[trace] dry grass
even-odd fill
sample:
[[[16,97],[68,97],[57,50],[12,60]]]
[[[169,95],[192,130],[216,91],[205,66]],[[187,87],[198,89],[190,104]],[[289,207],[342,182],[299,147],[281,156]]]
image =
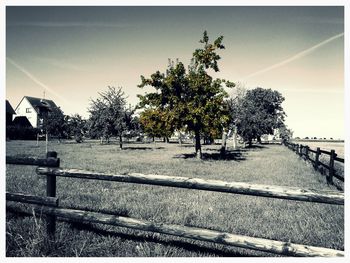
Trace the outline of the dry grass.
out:
[[[342,206],[309,203],[276,199],[164,187],[62,178],[57,179],[57,195],[62,206],[84,208],[100,211],[111,211],[117,214],[153,221],[208,228],[239,234],[344,250],[344,210]],[[102,172],[121,173],[135,172],[182,176],[289,186],[327,190],[335,188],[326,184],[325,177],[314,171],[311,166],[300,160],[293,152],[282,146],[268,145],[261,148],[245,149],[240,152],[241,156],[230,154],[228,160],[217,160],[220,145],[204,146],[205,160],[192,159],[193,147],[189,145],[165,144],[129,144],[121,151],[117,145],[99,145],[95,140],[81,144],[66,143],[62,144],[52,143],[50,149],[58,152],[62,168],[77,168]],[[58,223],[55,243],[47,247],[40,222],[36,225],[33,218],[18,218],[7,212],[7,256],[173,256],[265,256],[269,254],[261,252],[228,247],[158,234],[100,225],[80,225],[63,222]],[[6,190],[12,192],[22,192],[40,195],[45,195],[45,179],[36,175],[33,167],[7,165],[6,176]],[[35,142],[13,141],[7,143],[7,155],[23,154],[37,156],[44,156],[45,146],[35,147]]]

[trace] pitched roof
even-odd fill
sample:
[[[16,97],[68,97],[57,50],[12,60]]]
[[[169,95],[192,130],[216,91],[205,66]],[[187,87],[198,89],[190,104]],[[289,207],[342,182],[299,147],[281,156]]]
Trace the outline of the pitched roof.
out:
[[[36,111],[38,107],[39,108],[45,108],[49,110],[58,108],[56,104],[51,100],[44,99],[27,96],[24,96],[29,102],[33,107]]]
[[[16,117],[15,117],[12,124],[16,126],[25,127],[32,127],[31,123],[29,121],[26,116],[18,116]]]
[[[10,104],[8,100],[6,100],[6,113],[12,114],[16,114],[16,113]]]

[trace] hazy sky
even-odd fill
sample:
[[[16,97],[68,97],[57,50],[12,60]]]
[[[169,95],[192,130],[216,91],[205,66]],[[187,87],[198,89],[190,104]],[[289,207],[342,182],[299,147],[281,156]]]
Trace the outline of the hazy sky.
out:
[[[55,101],[66,114],[78,113],[86,117],[90,99],[98,97],[98,92],[106,90],[108,86],[123,87],[130,103],[134,105],[138,102],[136,95],[152,88],[139,90],[140,75],[148,76],[158,70],[165,71],[169,58],[178,59],[187,64],[202,35],[203,31],[207,30],[211,39],[223,34],[226,49],[219,52],[222,58],[219,62],[220,72],[212,75],[243,83],[248,88],[263,87],[280,91],[286,99],[283,106],[288,116],[286,122],[296,136],[344,138],[344,15],[342,7],[150,7],[6,7],[6,97],[15,108],[23,96],[42,97],[45,88],[47,98]]]

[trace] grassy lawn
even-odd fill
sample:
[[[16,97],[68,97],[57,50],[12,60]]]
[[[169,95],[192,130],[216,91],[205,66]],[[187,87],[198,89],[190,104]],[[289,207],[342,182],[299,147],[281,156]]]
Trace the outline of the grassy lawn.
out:
[[[92,181],[77,179],[57,178],[57,194],[61,205],[66,207],[85,208],[97,211],[109,211],[114,213],[151,221],[201,227],[239,234],[344,250],[344,206],[321,204],[194,190],[111,182]],[[148,174],[159,174],[256,183],[327,190],[336,188],[327,185],[325,177],[314,171],[310,165],[299,159],[297,155],[285,147],[278,145],[265,145],[261,148],[242,149],[240,153],[231,153],[226,160],[218,160],[219,145],[204,146],[205,160],[193,159],[193,146],[161,143],[154,144],[127,144],[122,151],[117,144],[101,145],[94,141],[80,144],[52,142],[49,149],[57,151],[60,158],[62,168],[77,168],[101,172],[120,173],[134,172]],[[78,225],[65,222],[58,222],[55,243],[48,245],[44,235],[45,229],[40,217],[31,217],[21,218],[7,212],[6,228],[7,232],[6,252],[8,256],[185,256],[273,256],[266,253],[218,245],[163,235],[108,226],[96,225]],[[45,178],[35,175],[35,167],[6,165],[6,190],[12,192],[21,192],[45,196]],[[45,156],[44,142],[37,148],[36,142],[12,141],[6,144],[6,155],[14,155]]]

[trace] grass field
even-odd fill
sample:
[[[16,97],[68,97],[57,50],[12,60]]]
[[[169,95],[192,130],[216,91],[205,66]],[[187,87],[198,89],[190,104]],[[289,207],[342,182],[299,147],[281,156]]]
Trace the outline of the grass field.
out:
[[[57,178],[57,193],[61,206],[90,209],[96,211],[108,211],[118,214],[158,222],[195,226],[251,236],[344,250],[344,206],[321,204],[194,190],[142,185],[63,178]],[[154,144],[128,144],[122,151],[117,144],[101,145],[92,141],[80,144],[52,142],[49,149],[57,151],[60,158],[62,168],[77,168],[101,172],[120,173],[134,172],[148,174],[159,174],[277,185],[328,190],[335,188],[326,184],[325,177],[314,171],[310,165],[300,160],[295,153],[280,145],[266,145],[260,148],[243,149],[239,157],[230,155],[227,160],[218,160],[219,145],[204,146],[205,160],[193,159],[193,146],[161,143]],[[8,211],[6,218],[6,256],[180,256],[275,256],[270,254],[146,232],[99,225],[79,225],[60,221],[57,226],[56,241],[50,245],[45,237],[45,229],[40,217],[19,217]],[[6,190],[12,192],[21,192],[45,196],[45,178],[35,175],[35,167],[6,165]],[[36,147],[34,142],[12,141],[6,143],[6,155],[45,156],[45,144]]]

